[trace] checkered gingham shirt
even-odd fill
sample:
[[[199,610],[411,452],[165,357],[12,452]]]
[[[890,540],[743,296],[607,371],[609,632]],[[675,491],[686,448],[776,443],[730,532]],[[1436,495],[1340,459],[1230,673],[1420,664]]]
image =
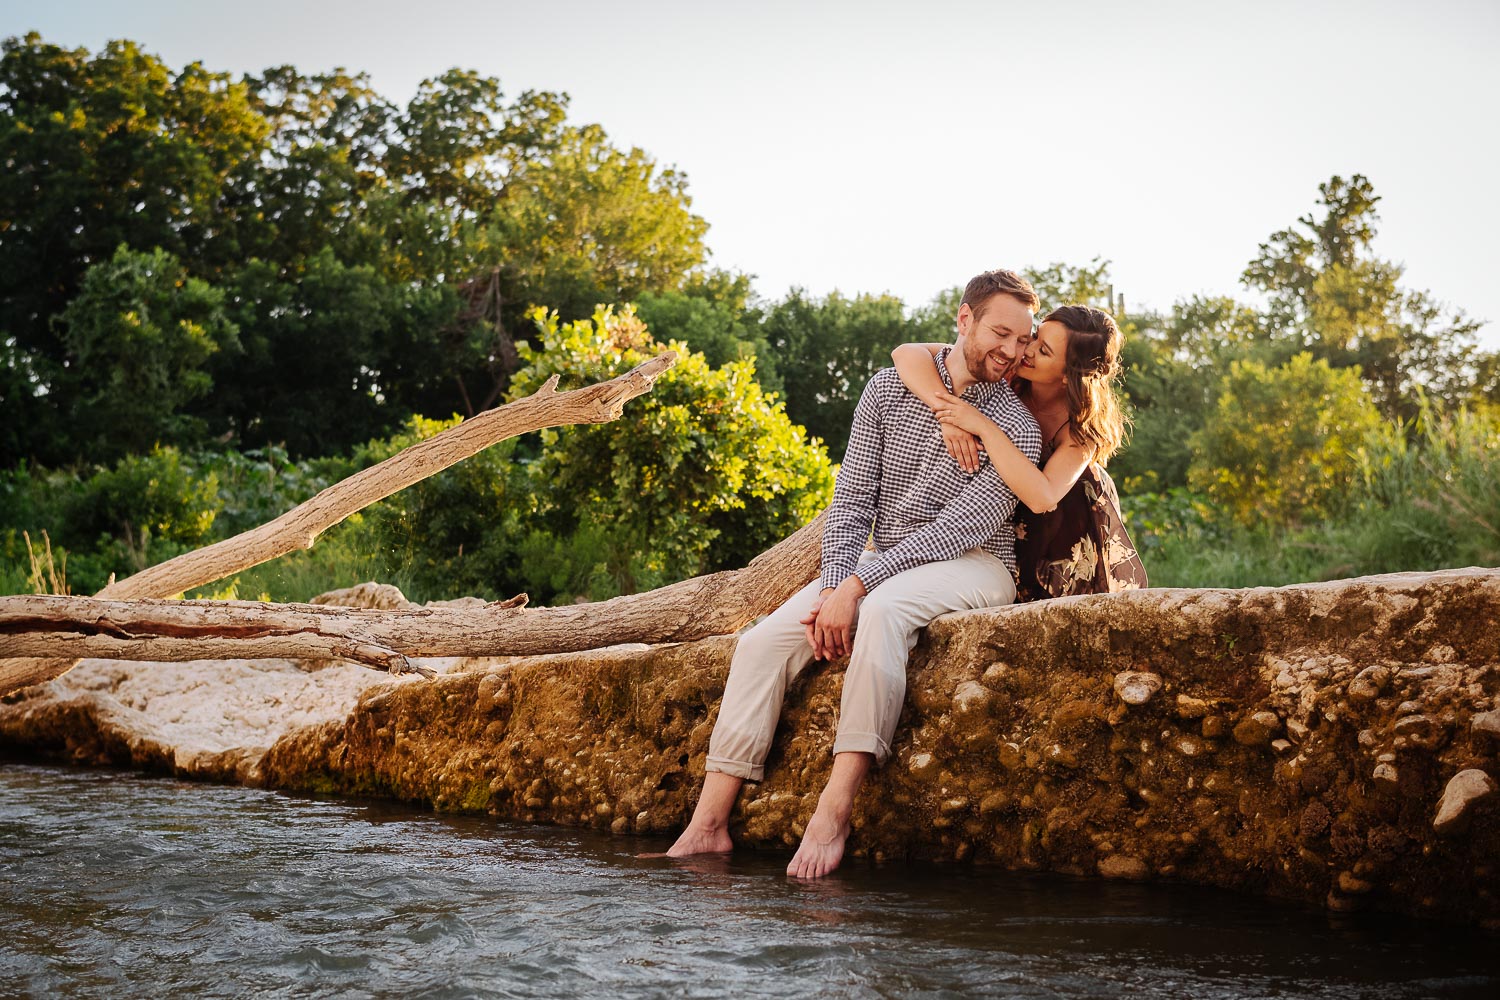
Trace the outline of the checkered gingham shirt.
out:
[[[822,587],[835,587],[853,573],[872,530],[877,556],[857,569],[867,592],[902,571],[931,562],[953,559],[977,547],[994,554],[1015,573],[1014,494],[993,470],[985,454],[976,473],[965,473],[946,450],[938,421],[926,404],[904,386],[895,369],[882,369],[867,384],[855,411],[847,451],[837,477],[821,548]],[[1040,456],[1041,436],[1037,422],[1005,382],[971,384],[961,395],[1002,429],[1034,463]],[[944,385],[951,391],[952,383],[947,366],[950,347],[937,356],[935,363]]]

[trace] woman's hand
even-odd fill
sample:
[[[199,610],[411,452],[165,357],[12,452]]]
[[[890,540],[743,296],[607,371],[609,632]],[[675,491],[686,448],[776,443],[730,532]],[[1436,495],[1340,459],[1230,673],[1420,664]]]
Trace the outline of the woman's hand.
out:
[[[981,435],[994,424],[971,404],[955,396],[950,395],[946,398],[939,399],[933,407],[935,415],[945,427],[951,426],[975,436]]]

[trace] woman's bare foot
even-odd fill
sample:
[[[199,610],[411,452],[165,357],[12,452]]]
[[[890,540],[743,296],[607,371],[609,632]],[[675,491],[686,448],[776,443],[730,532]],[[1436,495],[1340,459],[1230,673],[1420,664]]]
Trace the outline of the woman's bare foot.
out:
[[[809,822],[800,845],[787,869],[788,876],[803,878],[820,878],[835,870],[841,862],[850,827],[847,816],[841,819],[820,805]]]
[[[732,841],[725,826],[705,827],[690,823],[667,853],[668,857],[683,857],[701,854],[732,852],[733,847]]]

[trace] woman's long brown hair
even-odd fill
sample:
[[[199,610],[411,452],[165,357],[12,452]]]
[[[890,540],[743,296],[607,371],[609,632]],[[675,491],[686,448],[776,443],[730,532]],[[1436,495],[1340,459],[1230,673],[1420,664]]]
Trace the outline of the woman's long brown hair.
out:
[[[1067,305],[1052,310],[1042,322],[1056,321],[1064,325],[1068,333],[1064,369],[1068,402],[1070,434],[1076,443],[1093,452],[1093,460],[1104,466],[1124,442],[1125,420],[1114,391],[1114,382],[1120,371],[1119,359],[1123,338],[1113,317],[1101,309],[1080,305]]]

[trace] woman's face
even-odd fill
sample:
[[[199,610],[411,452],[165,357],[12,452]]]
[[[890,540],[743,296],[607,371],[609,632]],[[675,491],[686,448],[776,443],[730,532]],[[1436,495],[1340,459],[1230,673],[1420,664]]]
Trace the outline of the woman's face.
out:
[[[1060,322],[1054,320],[1043,323],[1026,348],[1017,375],[1035,384],[1061,383],[1065,378],[1065,370],[1067,339],[1067,328]]]

